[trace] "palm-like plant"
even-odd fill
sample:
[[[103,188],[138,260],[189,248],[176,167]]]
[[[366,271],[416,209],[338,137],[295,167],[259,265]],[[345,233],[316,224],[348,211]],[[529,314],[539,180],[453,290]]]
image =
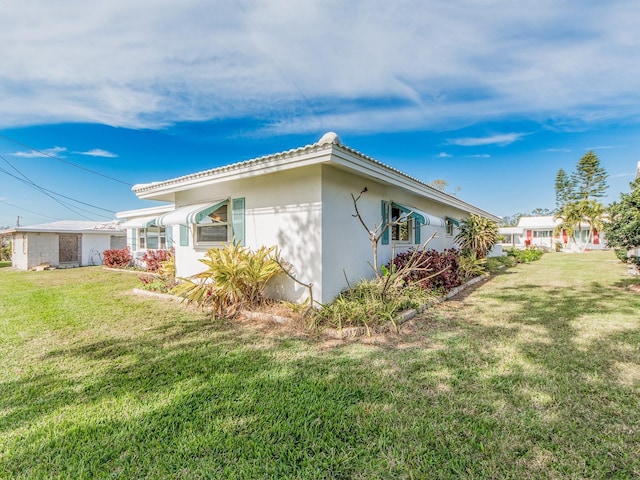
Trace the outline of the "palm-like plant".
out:
[[[485,258],[488,252],[498,240],[498,225],[492,220],[472,213],[471,216],[460,223],[460,230],[455,240],[460,246],[462,250],[470,253],[475,252],[477,258]]]
[[[255,252],[236,243],[232,242],[222,248],[215,248],[207,251],[204,258],[200,260],[208,269],[191,277],[173,289],[173,293],[182,296],[189,302],[195,303],[201,306],[211,306],[214,316],[231,318],[237,315],[244,306],[259,303],[263,300],[262,293],[268,281],[283,270],[277,260],[278,257],[276,247],[262,247]]]

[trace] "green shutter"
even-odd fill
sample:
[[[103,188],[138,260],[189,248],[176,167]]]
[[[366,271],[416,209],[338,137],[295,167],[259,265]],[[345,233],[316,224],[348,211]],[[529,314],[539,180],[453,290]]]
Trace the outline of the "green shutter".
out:
[[[422,224],[420,218],[420,216],[416,215],[412,215],[413,219],[414,219],[415,239],[415,244],[421,245],[421,228]]]
[[[138,230],[136,229],[132,229],[131,232],[132,232],[131,243],[131,247],[132,251],[136,251],[137,249],[137,242]]]
[[[185,225],[180,225],[180,237],[179,242],[180,246],[188,246],[189,244],[189,227]]]
[[[388,206],[388,202],[382,199],[381,204],[381,215],[382,219],[381,228],[384,229],[381,239],[381,244],[385,245],[389,244],[389,230],[388,225],[389,215]]]
[[[232,200],[232,228],[234,240],[238,245],[245,246],[245,198],[236,198]]]

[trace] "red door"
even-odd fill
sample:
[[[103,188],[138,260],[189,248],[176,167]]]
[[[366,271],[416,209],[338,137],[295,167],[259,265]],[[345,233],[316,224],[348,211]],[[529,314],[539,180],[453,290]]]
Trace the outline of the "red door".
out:
[[[531,230],[526,230],[526,235],[525,246],[530,246],[532,241],[533,235],[533,231]]]

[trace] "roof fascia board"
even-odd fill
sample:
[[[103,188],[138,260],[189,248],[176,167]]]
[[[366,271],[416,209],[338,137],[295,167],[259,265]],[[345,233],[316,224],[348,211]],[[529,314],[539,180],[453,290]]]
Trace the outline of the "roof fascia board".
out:
[[[195,187],[203,187],[234,180],[249,178],[330,161],[331,146],[321,145],[306,148],[302,151],[292,151],[248,161],[221,167],[169,180],[155,184],[142,185],[138,189],[134,185],[133,190],[140,199],[154,199],[159,196],[182,191]]]
[[[334,163],[361,174],[404,189],[416,194],[453,207],[466,212],[477,214],[497,221],[501,218],[457,198],[428,186],[422,182],[342,144],[326,143],[310,145],[302,148],[216,168],[156,183],[136,185],[132,189],[140,199],[160,200],[179,192],[195,187],[203,187],[233,180],[249,178],[305,166],[324,163]]]
[[[28,227],[19,227],[12,230],[6,231],[6,233],[40,233],[63,234],[106,234],[125,234],[124,230],[117,229],[115,230],[80,230],[58,229],[31,229]]]
[[[174,210],[174,204],[152,207],[117,212],[114,217],[119,219],[124,218],[134,217],[165,213]]]
[[[365,175],[386,183],[402,188],[420,196],[425,197],[438,202],[449,205],[461,210],[483,216],[499,222],[499,217],[452,196],[428,186],[418,180],[406,175],[401,172],[376,161],[362,156],[361,154],[355,154],[348,149],[335,145],[332,157],[332,162],[343,166]]]

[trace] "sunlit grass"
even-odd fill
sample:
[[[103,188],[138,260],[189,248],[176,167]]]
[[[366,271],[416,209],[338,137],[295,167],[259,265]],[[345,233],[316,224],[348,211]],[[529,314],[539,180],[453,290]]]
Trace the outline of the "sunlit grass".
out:
[[[345,342],[318,339],[277,326],[208,320],[204,315],[174,303],[134,297],[130,292],[139,281],[133,276],[92,268],[38,272],[0,271],[0,469],[0,478],[589,478],[635,478],[640,474],[640,295],[629,291],[625,268],[608,253],[593,252],[585,255],[548,254],[537,262],[506,270],[464,297],[443,304],[404,326],[400,335],[388,335]]]

